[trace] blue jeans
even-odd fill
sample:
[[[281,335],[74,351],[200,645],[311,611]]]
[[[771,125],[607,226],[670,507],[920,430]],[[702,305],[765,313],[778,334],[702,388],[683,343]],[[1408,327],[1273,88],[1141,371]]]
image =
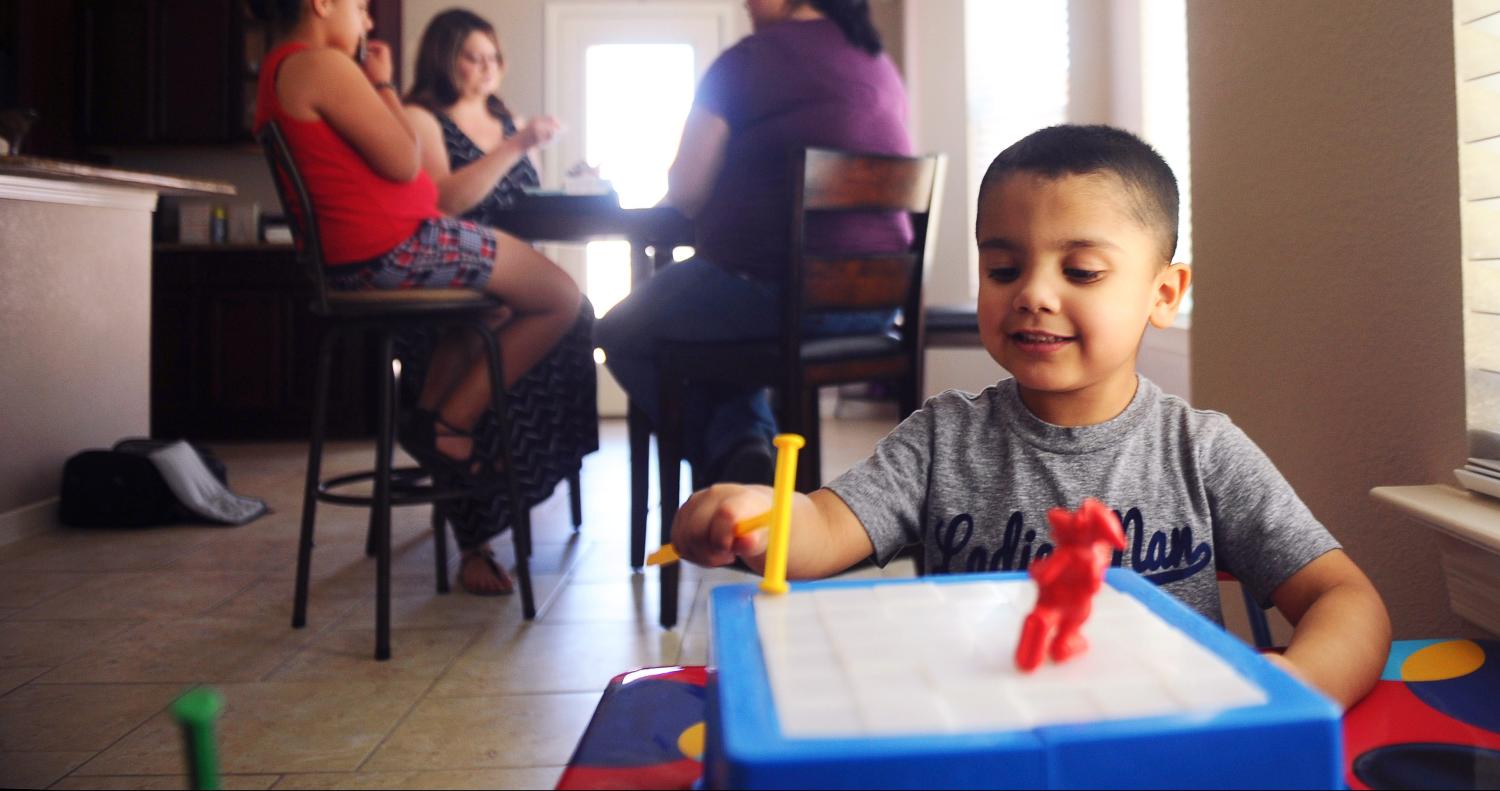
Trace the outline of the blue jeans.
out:
[[[774,339],[779,336],[781,303],[780,284],[762,282],[729,272],[699,257],[664,267],[595,323],[595,343],[605,351],[607,367],[637,406],[643,409],[655,426],[660,420],[659,368],[656,357],[661,341],[731,342]],[[683,453],[697,471],[717,462],[745,441],[761,440],[769,445],[777,430],[765,390],[723,384],[690,382],[682,401]],[[803,325],[807,337],[877,333],[890,326],[894,317],[884,311],[812,315]]]

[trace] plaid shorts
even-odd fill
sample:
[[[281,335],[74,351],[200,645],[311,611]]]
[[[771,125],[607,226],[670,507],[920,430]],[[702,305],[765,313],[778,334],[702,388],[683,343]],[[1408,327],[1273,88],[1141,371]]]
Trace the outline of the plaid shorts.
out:
[[[333,290],[349,291],[424,288],[440,289],[457,288],[484,290],[493,269],[497,242],[490,229],[472,222],[443,217],[424,221],[412,236],[382,256],[363,266],[351,267],[354,271],[344,273],[328,272],[328,284]]]

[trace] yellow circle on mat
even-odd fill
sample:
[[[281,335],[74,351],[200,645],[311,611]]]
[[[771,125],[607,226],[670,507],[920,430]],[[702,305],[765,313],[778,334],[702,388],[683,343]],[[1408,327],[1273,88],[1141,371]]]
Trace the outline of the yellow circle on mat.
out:
[[[1402,664],[1401,675],[1402,681],[1437,681],[1460,677],[1476,671],[1485,662],[1485,654],[1482,647],[1470,640],[1453,640],[1431,645],[1414,652]]]
[[[685,729],[678,738],[678,748],[685,757],[695,760],[701,760],[704,749],[705,731],[705,723],[699,722]]]

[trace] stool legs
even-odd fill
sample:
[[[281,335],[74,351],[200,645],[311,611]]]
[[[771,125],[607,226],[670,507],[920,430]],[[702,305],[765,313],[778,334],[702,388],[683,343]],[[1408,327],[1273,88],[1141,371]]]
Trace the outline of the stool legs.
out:
[[[512,537],[516,560],[516,568],[522,603],[523,618],[533,620],[536,614],[529,568],[531,545],[529,510],[521,499],[517,471],[509,440],[510,434],[510,421],[499,346],[492,333],[481,323],[474,323],[473,327],[480,336],[487,351],[493,403],[500,435],[504,440],[501,444],[501,453],[512,512]]]
[[[394,334],[385,331],[381,336],[381,381],[377,417],[379,421],[377,444],[376,475],[374,481],[374,503],[372,507],[372,523],[377,555],[376,660],[387,660],[390,656],[391,482],[395,396],[395,385],[392,363],[394,356]]]
[[[308,458],[301,528],[298,551],[297,572],[292,623],[293,628],[305,627],[310,571],[310,558],[313,545],[313,534],[317,503],[322,450],[325,436],[326,412],[331,375],[332,352],[337,333],[325,329],[321,334],[315,380],[313,419]]]
[[[572,522],[575,533],[580,530],[582,522],[581,472],[581,466],[569,474],[570,504]]]
[[[446,515],[442,502],[433,502],[431,519],[434,536],[434,549],[436,569],[437,591],[440,595],[450,593],[450,586],[448,576],[448,560]]]

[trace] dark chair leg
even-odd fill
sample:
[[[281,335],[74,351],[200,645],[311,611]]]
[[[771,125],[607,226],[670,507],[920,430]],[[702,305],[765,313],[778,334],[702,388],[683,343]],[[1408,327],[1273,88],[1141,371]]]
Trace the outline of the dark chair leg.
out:
[[[628,406],[627,418],[629,441],[631,492],[630,512],[631,534],[630,563],[632,568],[639,569],[644,566],[647,520],[649,509],[649,456],[650,426],[644,411],[633,403]]]
[[[450,586],[448,572],[447,528],[445,511],[442,502],[438,501],[432,504],[431,524],[434,536],[434,547],[436,579],[436,589],[439,594],[446,594],[450,592]]]
[[[375,541],[377,562],[376,642],[375,659],[386,660],[390,655],[391,492],[392,450],[392,416],[395,405],[394,389],[395,385],[391,365],[394,354],[394,333],[384,332],[380,338],[382,367],[377,417],[379,421],[376,452],[376,473],[374,481],[374,502],[371,519]]]
[[[801,433],[805,440],[805,447],[799,452],[796,489],[801,492],[809,493],[818,489],[822,484],[821,465],[821,423],[818,388],[808,388],[802,400],[802,410]]]
[[[507,440],[501,443],[502,460],[512,512],[512,538],[516,559],[516,569],[521,595],[523,618],[533,620],[536,613],[529,567],[531,544],[529,510],[521,499],[515,463],[509,443],[510,427],[506,392],[503,380],[502,360],[499,346],[493,335],[481,321],[471,325],[481,337],[487,352],[493,404],[500,434]]]
[[[292,626],[299,629],[305,626],[309,584],[310,566],[321,462],[326,422],[326,413],[331,374],[332,352],[337,333],[325,328],[320,339],[317,367],[315,375],[313,416],[306,475],[301,530],[299,542]]]
[[[365,552],[367,557],[375,557],[377,552],[376,529],[376,520],[375,511],[371,510],[367,530]],[[397,414],[399,406],[399,380],[392,386],[394,394],[390,414],[389,431],[394,438]],[[394,442],[392,442],[390,453],[394,454]],[[391,367],[388,362],[387,369]]]
[[[581,470],[581,465],[569,475],[570,504],[572,521],[575,533],[580,530],[582,521]]]
[[[671,364],[663,359],[660,391],[661,405],[661,421],[657,427],[660,495],[660,540],[663,547],[671,542],[672,528],[679,505],[682,432],[680,401],[683,381]],[[678,621],[680,562],[659,566],[660,625],[665,629],[672,629]]]

